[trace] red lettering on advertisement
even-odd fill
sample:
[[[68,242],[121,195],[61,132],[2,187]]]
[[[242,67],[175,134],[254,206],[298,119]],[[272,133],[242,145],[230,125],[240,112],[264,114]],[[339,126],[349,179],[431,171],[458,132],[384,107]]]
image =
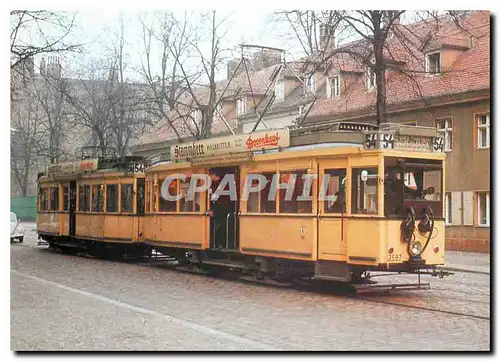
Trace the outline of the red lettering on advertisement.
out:
[[[277,134],[269,136],[266,134],[263,136],[259,138],[252,139],[250,135],[246,142],[247,149],[252,150],[250,149],[257,148],[267,146],[278,146],[280,138],[279,133],[275,133]]]

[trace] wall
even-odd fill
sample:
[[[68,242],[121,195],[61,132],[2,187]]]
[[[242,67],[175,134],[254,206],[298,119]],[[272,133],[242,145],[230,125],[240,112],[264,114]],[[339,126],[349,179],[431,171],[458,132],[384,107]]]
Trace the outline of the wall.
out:
[[[37,214],[37,203],[36,196],[29,197],[15,197],[11,198],[11,203],[10,210],[16,214],[18,218],[23,221],[32,220],[32,221],[36,220]]]

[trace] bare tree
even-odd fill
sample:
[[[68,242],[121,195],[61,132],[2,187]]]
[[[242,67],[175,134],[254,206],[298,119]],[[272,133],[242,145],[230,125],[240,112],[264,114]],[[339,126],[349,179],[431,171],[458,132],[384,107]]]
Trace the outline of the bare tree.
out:
[[[320,66],[325,62],[339,54],[345,54],[366,70],[368,74],[373,74],[376,92],[376,117],[377,125],[385,121],[387,110],[387,81],[386,72],[390,70],[406,79],[425,103],[425,98],[416,79],[426,72],[424,59],[421,55],[420,47],[428,34],[417,34],[412,30],[411,25],[402,24],[402,19],[406,11],[388,10],[367,10],[365,11],[333,11],[319,21],[316,13],[309,11],[297,11],[276,13],[282,17],[284,13],[286,23],[290,26],[291,31],[302,46],[308,57],[319,61],[316,66]],[[444,17],[451,18],[457,29],[467,32],[462,22],[464,16],[467,12],[459,11],[436,12],[432,11],[414,12],[414,19],[434,23],[435,31],[439,29]],[[340,34],[351,41],[343,45],[335,46],[319,41],[316,32],[317,27],[323,25],[334,31],[338,40]],[[411,62],[413,66],[403,66],[398,50],[405,53],[406,61]]]
[[[80,126],[90,131],[90,143],[99,147],[105,153],[110,141],[109,130],[110,126],[112,81],[109,80],[114,76],[114,70],[108,61],[98,60],[92,60],[87,64],[82,66],[74,78],[67,85],[64,90],[64,96],[69,106],[68,113],[71,123],[77,126]]]
[[[29,95],[22,99],[22,102],[11,103],[11,170],[13,179],[19,188],[23,197],[29,195],[30,185],[30,176],[32,176],[37,165],[37,155],[40,145],[43,141],[43,134],[42,123],[40,115],[39,103]]]
[[[69,35],[75,26],[75,20],[76,14],[72,14],[60,12],[55,12],[44,10],[14,10],[10,12],[11,22],[10,43],[11,61],[11,69],[15,68],[20,64],[37,55],[44,54],[59,53],[69,51],[76,51],[80,49],[80,45],[67,42]]]
[[[111,140],[111,144],[115,146],[119,156],[125,156],[128,150],[130,140],[140,137],[143,133],[146,126],[151,125],[150,118],[152,117],[146,113],[146,103],[143,99],[145,95],[145,86],[142,84],[128,82],[124,75],[127,67],[124,54],[125,42],[123,20],[122,18],[119,36],[115,45],[111,69],[109,93],[110,109],[109,129]]]
[[[192,21],[193,15],[186,13],[182,19],[178,19],[172,13],[165,13],[155,16],[161,32],[155,32],[155,26],[147,25],[143,20],[143,33],[145,48],[145,59],[141,71],[150,88],[153,99],[153,106],[152,112],[161,119],[165,119],[179,141],[188,136],[198,139],[203,139],[210,136],[214,117],[221,116],[216,109],[222,100],[224,92],[220,94],[217,87],[216,74],[225,60],[224,55],[226,51],[221,44],[226,32],[223,28],[226,19],[218,19],[216,11],[201,14],[198,25]],[[153,39],[161,45],[161,73],[156,75],[152,71],[154,64],[151,50]]]
[[[34,83],[32,95],[33,100],[38,102],[40,111],[41,123],[41,129],[43,129],[43,134],[44,142],[40,146],[38,151],[39,155],[46,157],[51,164],[58,162],[64,153],[63,144],[66,138],[69,121],[67,110],[67,102],[65,96],[67,85],[66,80],[59,77],[53,77],[46,73],[42,73],[42,79]]]

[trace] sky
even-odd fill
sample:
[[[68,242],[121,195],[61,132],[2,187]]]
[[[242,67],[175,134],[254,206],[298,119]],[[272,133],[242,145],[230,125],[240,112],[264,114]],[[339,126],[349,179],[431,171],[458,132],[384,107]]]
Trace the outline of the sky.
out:
[[[93,58],[99,58],[110,48],[120,26],[120,15],[123,16],[125,32],[127,43],[125,50],[128,54],[129,64],[127,77],[131,80],[141,80],[140,76],[132,68],[141,66],[141,58],[144,54],[142,38],[142,27],[139,19],[146,15],[151,17],[151,12],[125,10],[121,12],[117,10],[82,10],[77,12],[76,26],[68,41],[74,43],[86,43],[84,54],[71,55],[61,60],[64,69],[73,67],[82,60],[89,61]],[[242,43],[262,45],[281,48],[291,52],[288,56],[294,58],[297,54],[294,42],[284,42],[281,34],[286,31],[283,27],[272,21],[272,10],[250,9],[239,9],[235,10],[218,11],[217,16],[221,18],[227,18],[226,24],[227,32],[224,38],[224,47],[233,48]],[[226,70],[221,68],[217,78],[221,79],[225,78]],[[236,58],[240,56],[238,51],[226,54]],[[184,11],[173,11],[182,17]],[[40,59],[35,59],[35,63],[39,64]],[[158,72],[160,64],[156,62]]]

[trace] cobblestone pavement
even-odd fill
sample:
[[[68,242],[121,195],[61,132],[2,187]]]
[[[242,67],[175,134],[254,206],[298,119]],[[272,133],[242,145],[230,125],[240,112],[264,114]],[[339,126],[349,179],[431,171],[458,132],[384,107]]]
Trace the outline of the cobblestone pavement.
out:
[[[490,350],[489,293],[489,275],[464,273],[457,273],[442,280],[429,277],[432,289],[428,291],[402,292],[395,295],[363,299],[347,297],[340,295],[301,291],[293,288],[273,287],[178,272],[158,267],[151,267],[62,255],[34,248],[35,238],[31,234],[26,236],[25,243],[11,245],[11,349],[16,350],[375,350]],[[451,310],[481,318],[443,313],[438,310]],[[415,309],[421,306],[439,311]]]

